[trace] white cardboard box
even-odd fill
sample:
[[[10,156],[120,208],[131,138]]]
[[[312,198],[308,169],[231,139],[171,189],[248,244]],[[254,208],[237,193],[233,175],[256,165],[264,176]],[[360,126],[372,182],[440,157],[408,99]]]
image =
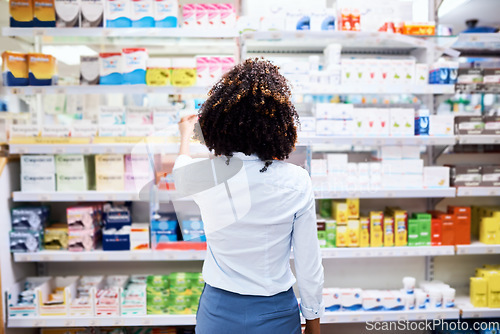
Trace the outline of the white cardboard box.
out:
[[[449,187],[450,171],[450,167],[434,166],[427,166],[429,167],[424,167],[423,172],[424,177],[423,180],[425,188],[432,188]]]

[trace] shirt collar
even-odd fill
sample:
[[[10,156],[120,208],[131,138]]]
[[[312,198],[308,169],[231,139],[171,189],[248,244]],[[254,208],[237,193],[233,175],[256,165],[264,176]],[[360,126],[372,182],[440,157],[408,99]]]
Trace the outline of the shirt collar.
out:
[[[232,156],[241,160],[259,160],[259,158],[256,154],[246,155],[244,153],[240,152],[234,152]]]

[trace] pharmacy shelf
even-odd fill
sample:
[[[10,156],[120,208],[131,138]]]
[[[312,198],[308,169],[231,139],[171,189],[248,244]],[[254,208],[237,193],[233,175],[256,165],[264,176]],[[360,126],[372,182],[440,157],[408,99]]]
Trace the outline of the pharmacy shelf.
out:
[[[458,187],[457,190],[457,197],[481,197],[500,196],[500,187]]]
[[[116,317],[111,316],[93,317],[57,317],[15,318],[9,318],[6,325],[10,328],[76,327],[78,326],[87,327],[110,326],[172,326],[195,325],[196,321],[196,315],[148,315],[144,316]],[[453,308],[451,309],[421,310],[387,311],[352,311],[326,312],[321,319],[321,323],[346,323],[376,321],[410,321],[440,319],[459,319],[460,309]]]
[[[445,146],[448,145],[454,145],[456,141],[454,136],[431,137],[427,136],[389,136],[391,137],[383,136],[364,137],[356,136],[299,136],[299,144],[302,145],[326,144],[341,145],[374,146],[393,145],[405,145],[420,146],[441,145]]]
[[[149,201],[149,197],[145,198],[141,198],[137,192],[128,192],[124,191],[110,192],[93,191],[73,192],[25,192],[17,191],[13,193],[13,198],[14,202],[92,202],[115,201]],[[170,191],[159,191],[159,197],[160,201],[168,202],[172,197]]]
[[[427,95],[431,94],[435,95],[448,94],[455,94],[455,85],[430,85],[432,84],[424,85],[406,85],[402,84],[386,85],[379,85],[375,84],[344,84],[336,86],[323,86],[307,87],[307,86],[291,90],[295,94],[329,95],[344,94],[408,94]]]
[[[76,252],[61,250],[42,250],[42,251],[30,253],[13,253],[14,262],[122,262],[145,261],[197,261],[205,259],[206,251],[196,250],[148,250],[126,251],[107,251],[99,250],[83,252]]]
[[[431,41],[419,37],[383,32],[363,32],[341,31],[255,31],[242,33],[242,39],[248,41],[248,49],[250,53],[256,50],[267,52],[275,50],[278,51],[288,48],[292,51],[310,50],[321,49],[331,43],[337,43],[342,44],[343,51],[348,50],[353,50],[380,51],[387,52],[387,50],[394,52],[398,49],[403,50],[412,50],[418,48],[434,48],[440,54],[444,53],[454,57],[458,57],[459,53],[451,49],[436,45]]]
[[[84,252],[74,252],[62,250],[41,250],[43,251],[28,253],[13,253],[14,262],[106,262],[161,261],[197,261],[205,259],[206,251],[192,250],[149,250],[127,251],[107,251],[99,250]],[[323,259],[339,258],[396,257],[435,256],[450,255],[454,255],[455,251],[453,246],[420,246],[418,247],[394,247],[362,248],[329,248],[321,249]]]
[[[414,321],[440,319],[458,319],[461,311],[457,308],[451,308],[449,309],[437,309],[415,310],[389,311],[353,311],[325,312],[324,316],[321,319],[321,323],[347,323],[364,322],[387,321]]]
[[[315,191],[315,195],[317,199],[333,199],[356,198],[428,198],[448,198],[455,197],[455,188],[443,188],[441,189],[438,188],[434,189],[386,189],[367,191]]]
[[[146,151],[142,148],[145,144],[141,142],[140,144],[130,144],[126,143],[122,144],[9,144],[9,152],[12,154],[127,154],[132,153],[135,147],[139,146],[141,153]],[[179,150],[179,144],[175,143],[170,143],[166,144],[147,144],[151,153],[160,154],[178,154]],[[190,144],[190,153],[209,153],[208,149],[204,146],[200,144]]]
[[[496,318],[500,317],[500,308],[474,307],[470,302],[470,297],[466,296],[458,296],[455,301],[456,306],[461,310],[461,317],[469,319],[470,318]]]
[[[404,247],[386,247],[364,248],[327,248],[321,249],[323,259],[338,258],[355,258],[388,257],[402,257],[425,256],[431,256],[454,255],[455,251],[454,246],[422,246],[412,247],[406,246]]]
[[[486,84],[479,83],[475,84],[457,84],[456,87],[456,93],[475,94],[499,94],[500,92],[500,85],[498,84]]]
[[[485,145],[492,144],[500,144],[500,135],[457,135],[458,143],[461,144],[487,144]]]
[[[500,47],[500,33],[467,33],[463,34],[460,34],[457,39],[452,46],[452,47],[460,52],[462,56],[470,56],[479,55],[483,56],[488,55],[497,55]]]
[[[135,326],[172,326],[195,325],[197,316],[193,315],[158,315],[136,316],[125,317],[115,316],[89,317],[49,316],[45,317],[27,318],[9,318],[6,325],[10,328],[30,328],[37,327],[41,328],[48,327],[80,327]]]
[[[73,95],[78,94],[147,94],[152,93],[171,94],[175,95],[188,94],[204,95],[209,91],[209,87],[196,86],[188,87],[160,86],[149,86],[141,84],[136,85],[87,85],[65,86],[27,86],[5,87],[0,87],[0,95],[22,95],[45,94],[69,94]]]
[[[497,244],[495,245],[484,244],[477,241],[473,242],[469,245],[457,245],[456,248],[456,254],[459,255],[486,254],[500,254],[500,245]]]
[[[133,37],[192,38],[234,38],[240,36],[236,29],[220,28],[186,29],[188,28],[12,28],[6,27],[2,29],[2,36],[17,37],[44,36],[63,37],[118,37],[122,38]]]

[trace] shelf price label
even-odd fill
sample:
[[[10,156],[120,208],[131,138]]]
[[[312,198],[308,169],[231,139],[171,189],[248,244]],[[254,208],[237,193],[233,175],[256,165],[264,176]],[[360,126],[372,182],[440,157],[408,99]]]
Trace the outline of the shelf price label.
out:
[[[10,91],[12,95],[15,95],[22,94],[23,90],[19,88],[11,88],[11,90]]]
[[[357,315],[352,316],[350,318],[350,322],[358,322],[360,321],[360,317]]]
[[[74,327],[75,325],[75,320],[69,319],[68,319],[64,321],[64,327]]]
[[[117,318],[113,320],[113,326],[122,326],[124,325],[124,321],[123,319],[119,319]]]
[[[142,324],[148,326],[148,325],[152,325],[152,320],[148,318],[144,318],[142,321]]]
[[[100,324],[100,320],[96,319],[91,319],[89,322],[89,327],[98,327]]]
[[[33,326],[31,327],[45,327],[46,321],[42,319],[37,319],[33,321]]]
[[[33,34],[35,36],[44,36],[45,34],[45,29],[34,29]]]

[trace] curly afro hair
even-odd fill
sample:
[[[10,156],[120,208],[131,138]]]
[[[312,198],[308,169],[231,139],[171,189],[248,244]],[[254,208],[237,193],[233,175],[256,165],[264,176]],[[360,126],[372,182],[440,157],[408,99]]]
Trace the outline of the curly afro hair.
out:
[[[257,58],[249,59],[237,65],[223,76],[212,88],[208,94],[208,98],[199,111],[199,122],[204,142],[209,149],[214,151],[217,156],[224,155],[228,157],[232,157],[233,152],[241,152],[247,155],[255,154],[266,164],[260,172],[264,172],[271,165],[273,160],[286,160],[294,149],[297,138],[296,124],[298,124],[298,115],[290,99],[291,92],[285,77],[278,72],[279,68],[267,60]]]

